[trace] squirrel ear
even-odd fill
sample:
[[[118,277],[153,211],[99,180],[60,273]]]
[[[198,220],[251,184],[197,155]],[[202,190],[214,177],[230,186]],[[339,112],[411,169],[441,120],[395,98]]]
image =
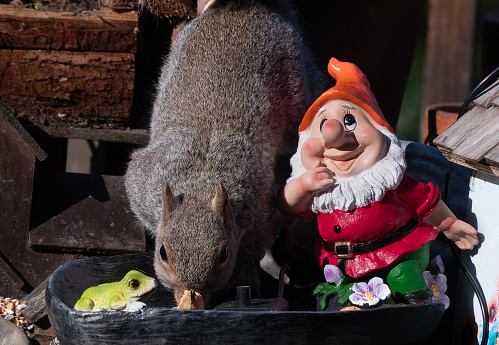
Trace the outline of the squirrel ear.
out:
[[[223,186],[222,182],[219,182],[217,186],[215,197],[212,201],[212,206],[213,210],[217,213],[222,214],[226,222],[226,223],[231,220],[231,208],[227,191]]]
[[[175,201],[168,183],[165,183],[163,187],[163,210],[162,217],[163,223],[166,222],[171,215],[175,210],[176,208]]]

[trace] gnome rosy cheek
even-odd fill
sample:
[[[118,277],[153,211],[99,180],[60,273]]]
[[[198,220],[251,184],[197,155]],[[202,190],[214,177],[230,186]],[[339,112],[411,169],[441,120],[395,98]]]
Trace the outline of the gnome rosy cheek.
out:
[[[301,151],[301,155],[302,163],[305,169],[309,170],[321,163],[323,157],[324,149],[322,138],[318,137],[314,138],[310,138],[303,146]]]

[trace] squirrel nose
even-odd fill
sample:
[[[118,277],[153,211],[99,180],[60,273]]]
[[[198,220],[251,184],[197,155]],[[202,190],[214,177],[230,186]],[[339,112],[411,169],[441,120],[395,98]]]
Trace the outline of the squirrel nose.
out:
[[[353,144],[355,140],[352,136],[345,131],[343,126],[338,120],[334,119],[329,119],[324,122],[321,129],[322,134],[323,138],[323,145],[326,149],[333,148],[340,148],[350,144]]]

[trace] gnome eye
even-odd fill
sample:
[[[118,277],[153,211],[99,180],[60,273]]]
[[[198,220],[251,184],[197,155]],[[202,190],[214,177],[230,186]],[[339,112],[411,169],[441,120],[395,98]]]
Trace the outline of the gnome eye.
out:
[[[320,130],[322,133],[322,128],[324,124],[327,120],[327,118],[323,118],[320,123]]]
[[[168,258],[165,247],[163,244],[160,249],[160,256],[162,260],[162,261],[167,262],[168,262]]]
[[[344,119],[344,123],[346,130],[351,131],[355,130],[357,125],[356,119],[355,116],[349,113],[345,115]]]

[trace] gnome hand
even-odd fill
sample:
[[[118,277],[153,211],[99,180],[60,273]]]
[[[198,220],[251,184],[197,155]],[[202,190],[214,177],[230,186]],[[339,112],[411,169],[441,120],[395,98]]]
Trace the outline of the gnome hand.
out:
[[[474,246],[479,244],[477,233],[477,231],[474,227],[467,223],[458,219],[441,199],[440,200],[433,211],[425,218],[424,217],[423,222],[431,224],[438,230],[443,233],[447,238],[455,243],[460,249],[465,250],[473,249]]]
[[[458,219],[455,219],[451,226],[448,227],[448,229],[442,231],[450,241],[451,239],[460,249],[465,250],[471,250],[474,246],[480,244],[477,235],[477,231],[474,227],[467,223]]]
[[[330,187],[335,181],[333,178],[334,173],[326,167],[321,165],[320,161],[317,161],[312,169],[307,170],[302,175],[286,184],[279,194],[278,203],[280,210],[289,215],[293,215],[308,212],[309,208],[314,196],[321,191]]]
[[[297,179],[300,185],[299,187],[303,193],[309,194],[314,196],[319,193],[325,189],[329,188],[335,181],[333,178],[334,174],[331,170],[324,166],[320,166],[320,161],[317,161],[313,169],[308,170],[299,177]]]

